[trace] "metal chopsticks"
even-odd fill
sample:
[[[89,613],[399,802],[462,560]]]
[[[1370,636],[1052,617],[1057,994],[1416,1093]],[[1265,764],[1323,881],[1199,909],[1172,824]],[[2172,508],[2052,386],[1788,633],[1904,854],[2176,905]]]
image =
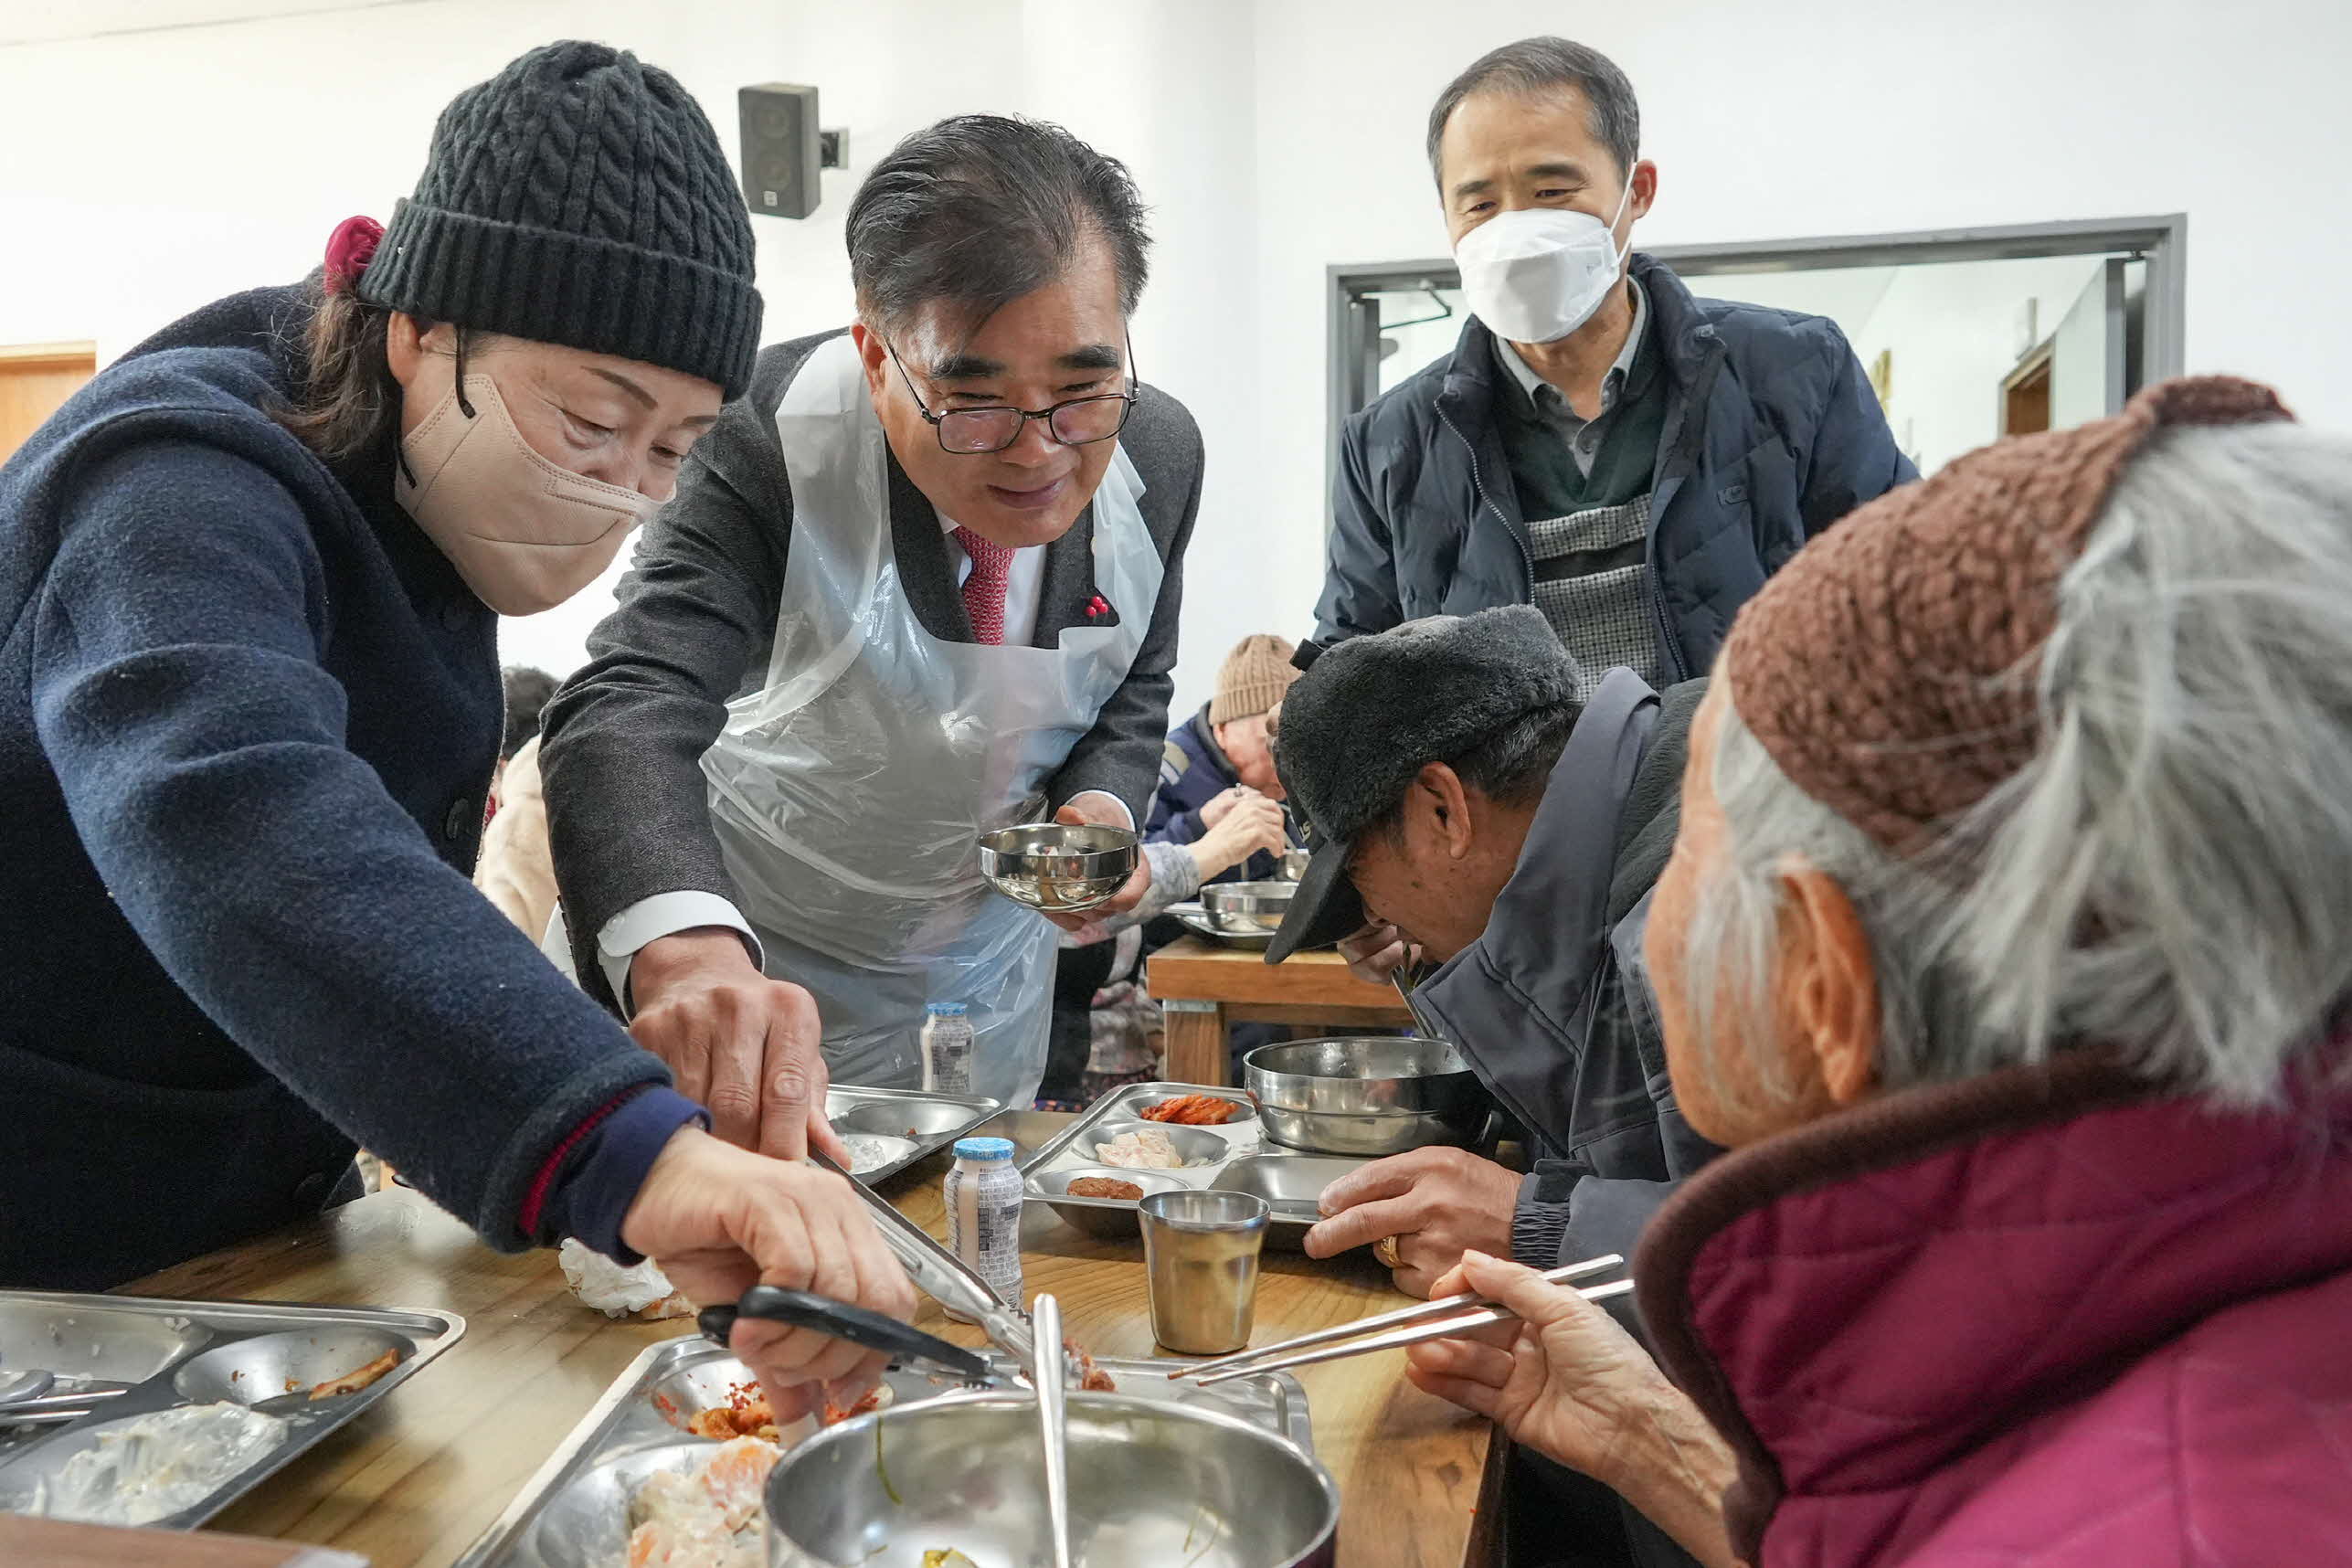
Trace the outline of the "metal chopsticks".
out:
[[[1168,1374],[1171,1380],[1192,1380],[1203,1386],[1234,1377],[1330,1361],[1457,1334],[1512,1318],[1513,1314],[1476,1292],[1466,1292],[1364,1319],[1180,1369]],[[1623,1255],[1611,1254],[1544,1271],[1541,1276],[1547,1283],[1564,1284],[1622,1266]],[[1586,1299],[1600,1300],[1629,1293],[1634,1286],[1628,1279],[1582,1288]]]

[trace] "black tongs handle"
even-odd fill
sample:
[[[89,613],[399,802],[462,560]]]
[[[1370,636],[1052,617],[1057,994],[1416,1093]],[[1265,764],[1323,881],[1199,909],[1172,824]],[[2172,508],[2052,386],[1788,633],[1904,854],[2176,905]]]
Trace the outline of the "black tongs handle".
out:
[[[710,1307],[698,1314],[697,1324],[706,1337],[725,1346],[738,1319],[747,1318],[808,1329],[885,1353],[899,1364],[924,1371],[936,1370],[966,1382],[988,1382],[995,1376],[988,1362],[973,1352],[871,1310],[812,1293],[758,1285],[746,1292],[736,1304]]]

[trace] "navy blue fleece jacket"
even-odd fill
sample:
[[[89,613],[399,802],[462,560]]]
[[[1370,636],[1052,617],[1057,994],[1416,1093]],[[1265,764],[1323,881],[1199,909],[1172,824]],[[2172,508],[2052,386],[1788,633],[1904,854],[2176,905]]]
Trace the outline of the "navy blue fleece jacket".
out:
[[[614,1150],[641,1160],[693,1108],[666,1089],[667,1071],[556,971],[468,884],[503,719],[493,618],[390,498],[390,450],[335,473],[270,418],[297,376],[308,295],[295,287],[233,296],[175,325],[92,380],[0,471],[0,850],[10,885],[0,923],[0,1285],[102,1287],[317,1211],[362,1139],[502,1248],[551,1239],[559,1227],[615,1245]],[[596,1111],[622,1104],[569,1152],[533,1236],[517,1220],[550,1155]]]

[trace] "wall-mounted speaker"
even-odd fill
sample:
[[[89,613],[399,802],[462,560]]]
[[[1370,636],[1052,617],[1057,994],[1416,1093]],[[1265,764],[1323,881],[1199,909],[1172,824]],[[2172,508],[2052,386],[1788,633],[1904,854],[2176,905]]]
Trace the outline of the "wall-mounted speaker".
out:
[[[822,144],[818,122],[818,88],[808,85],[772,83],[739,89],[742,187],[751,213],[802,219],[819,206]]]

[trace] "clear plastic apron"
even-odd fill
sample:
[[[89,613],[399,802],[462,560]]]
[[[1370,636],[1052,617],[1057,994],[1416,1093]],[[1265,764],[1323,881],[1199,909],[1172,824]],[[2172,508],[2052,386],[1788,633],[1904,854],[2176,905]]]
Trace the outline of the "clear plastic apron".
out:
[[[1058,649],[944,643],[917,624],[892,556],[887,448],[853,344],[845,336],[820,346],[789,387],[776,417],[793,499],[792,536],[766,686],[730,704],[726,728],[703,758],[716,834],[743,912],[764,945],[766,972],[810,990],[820,1008],[825,1053],[834,1082],[911,1088],[920,1084],[918,1033],[927,1001],[965,1001],[975,1028],[974,1091],[1018,1105],[1033,1099],[1046,1061],[1057,931],[1040,915],[993,892],[978,873],[976,836],[1038,814],[1044,785],[1128,675],[1155,606],[1164,567],[1137,505],[1143,485],[1126,453],[1118,451],[1093,499],[1095,585],[1120,610],[1121,625],[1065,630]]]

